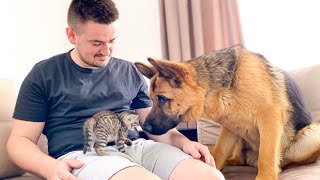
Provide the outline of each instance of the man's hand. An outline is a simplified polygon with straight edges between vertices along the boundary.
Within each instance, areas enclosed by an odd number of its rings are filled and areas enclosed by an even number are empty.
[[[68,159],[64,160],[58,160],[54,168],[49,171],[47,177],[45,177],[49,180],[78,180],[80,179],[71,174],[71,171],[76,168],[80,168],[85,164],[82,162],[77,160],[71,159]]]
[[[182,149],[185,153],[189,154],[194,157],[193,158],[202,160],[202,161],[211,166],[215,167],[215,164],[213,156],[211,155],[209,150],[207,146],[203,145],[200,143],[192,141],[189,141],[184,144]]]

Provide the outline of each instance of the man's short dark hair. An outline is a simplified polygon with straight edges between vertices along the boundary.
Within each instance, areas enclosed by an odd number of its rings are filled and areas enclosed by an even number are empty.
[[[89,21],[92,21],[97,23],[106,24],[110,24],[115,21],[119,18],[119,14],[117,9],[116,6],[112,0],[72,0],[72,1],[69,7],[67,21],[69,26],[75,29],[77,29],[78,24],[83,24]]]

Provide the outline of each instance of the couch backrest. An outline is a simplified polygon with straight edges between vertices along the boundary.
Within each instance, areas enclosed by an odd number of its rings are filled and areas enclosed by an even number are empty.
[[[290,72],[294,78],[301,90],[303,94],[307,104],[310,109],[312,116],[314,121],[320,121],[320,64],[316,65],[302,69],[294,70]]]

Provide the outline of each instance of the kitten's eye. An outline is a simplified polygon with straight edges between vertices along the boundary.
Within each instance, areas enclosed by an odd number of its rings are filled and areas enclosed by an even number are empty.
[[[170,100],[171,99],[169,99],[166,97],[162,95],[157,95],[157,100],[158,98],[159,104],[161,104],[162,105]]]

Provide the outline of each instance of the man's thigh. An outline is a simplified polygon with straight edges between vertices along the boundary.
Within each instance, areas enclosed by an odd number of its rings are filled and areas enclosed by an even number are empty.
[[[180,163],[174,170],[170,176],[170,179],[184,179],[182,180],[191,179],[212,180],[224,180],[224,178],[221,172],[215,168],[199,160],[193,159],[189,159]]]
[[[191,156],[186,154],[180,149],[170,145],[153,141],[151,140],[139,139],[134,141],[132,146],[127,148],[126,152],[130,157],[134,159],[135,162],[158,176],[162,179],[169,179],[170,175],[180,162],[186,159],[192,158]]]
[[[73,170],[72,173],[73,174],[81,179],[85,180],[89,179],[96,180],[109,179],[115,174],[123,169],[130,167],[137,166],[138,166],[142,167],[136,163],[128,156],[115,150],[111,147],[110,148],[110,155],[104,156],[98,156],[94,150],[85,154],[82,153],[82,151],[75,151],[67,154],[59,158],[60,159],[75,159],[84,162],[85,165],[82,168]]]
[[[113,147],[108,147],[110,155],[106,156],[98,156],[94,150],[85,154],[82,153],[82,151],[76,151],[66,154],[58,159],[74,159],[79,160],[85,163],[83,167],[79,169],[74,169],[72,173],[76,176],[82,179],[108,179],[118,172],[120,173],[121,170],[130,167],[137,166],[141,166],[160,177],[162,179],[169,179],[170,175],[180,162],[184,161],[183,160],[191,158],[191,156],[186,154],[181,150],[177,148],[170,145],[153,141],[151,140],[139,139],[135,141],[134,140],[132,146],[127,146],[125,154],[118,151]]]

